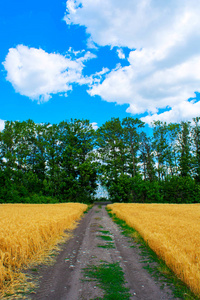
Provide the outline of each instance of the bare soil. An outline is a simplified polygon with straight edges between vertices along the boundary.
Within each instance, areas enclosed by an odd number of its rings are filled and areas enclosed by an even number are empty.
[[[133,299],[149,300],[174,299],[173,295],[168,286],[161,287],[161,282],[157,281],[143,268],[145,264],[142,260],[139,247],[132,247],[133,241],[121,234],[121,230],[112,220],[108,215],[103,205],[100,209],[96,204],[82,219],[80,223],[73,233],[73,237],[64,244],[61,252],[57,255],[56,263],[52,266],[40,266],[38,274],[40,278],[39,286],[35,293],[30,295],[30,298],[34,300],[46,299],[51,300],[86,300],[103,297],[103,292],[94,281],[85,281],[83,269],[89,265],[98,265],[101,261],[105,261],[109,263],[119,262],[124,272],[125,279],[130,290]],[[112,237],[115,248],[103,248],[97,246],[99,245],[106,245],[107,242],[100,238],[101,230],[109,231],[109,236]]]

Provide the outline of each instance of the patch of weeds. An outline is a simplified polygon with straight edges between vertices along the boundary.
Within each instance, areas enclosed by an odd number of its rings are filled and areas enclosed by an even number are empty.
[[[58,255],[55,253],[50,253],[49,256],[52,257],[56,257]]]
[[[133,231],[130,235],[132,239],[133,238],[135,242],[140,242],[141,240],[141,236],[140,235],[136,230],[134,233]]]
[[[96,212],[95,210],[95,213],[99,213],[100,211],[101,210],[97,210]]]
[[[84,269],[85,276],[87,276],[91,281],[91,279],[97,282],[97,284],[101,289],[105,291],[103,298],[97,298],[95,299],[102,300],[127,300],[131,298],[131,294],[129,293],[129,289],[124,286],[125,282],[124,275],[122,269],[119,264],[119,262],[113,263],[107,263],[107,262],[101,264],[97,266],[93,265],[88,267]]]
[[[140,249],[140,254],[143,258],[141,262],[146,264],[144,267],[155,279],[164,284],[162,285],[163,289],[166,284],[171,289],[175,297],[186,300],[199,300],[200,298],[198,297],[179,279],[177,277],[170,268],[166,265],[164,261],[158,257],[154,251],[149,247],[148,242],[145,242],[141,235],[137,231],[126,224],[126,222],[120,219],[114,214],[112,214],[110,210],[106,208],[107,212],[114,222],[120,226],[124,235],[132,238],[134,242],[138,244]],[[130,247],[134,247],[134,245]]]
[[[38,272],[38,269],[36,268],[32,268],[31,271],[34,272]]]
[[[166,264],[159,263],[161,264],[158,266],[158,271],[161,272],[161,273],[167,275],[165,276],[170,276],[170,270],[166,265]]]
[[[106,241],[112,241],[112,238],[110,236],[104,235],[99,235],[98,237]]]
[[[97,217],[93,219],[97,220],[101,220],[101,218],[99,217]]]
[[[102,207],[102,205],[98,205],[98,208],[101,209]]]
[[[113,242],[109,242],[104,245],[98,245],[98,247],[103,248],[111,249],[112,247],[112,249],[116,247],[115,246]]]

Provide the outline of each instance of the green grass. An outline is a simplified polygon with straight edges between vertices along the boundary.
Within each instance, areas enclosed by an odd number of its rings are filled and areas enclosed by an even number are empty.
[[[88,204],[88,206],[86,210],[85,209],[84,214],[88,213],[89,210],[93,208],[91,207],[95,206],[92,204]]]
[[[168,267],[163,260],[159,258],[156,254],[149,246],[135,229],[127,225],[126,222],[116,217],[116,215],[111,213],[111,211],[106,208],[107,212],[114,222],[120,226],[124,235],[132,238],[135,245],[129,246],[132,248],[136,247],[136,245],[140,248],[141,262],[145,264],[144,268],[157,280],[162,283],[162,286],[167,285],[170,287],[175,297],[186,300],[199,300],[200,298],[194,295],[190,289],[179,279],[177,277]]]
[[[119,264],[119,262],[113,263],[109,263],[105,262],[97,266],[93,265],[88,267],[84,269],[85,276],[89,277],[91,281],[92,280],[96,281],[98,286],[103,290],[104,290],[104,294],[103,298],[95,298],[99,300],[101,300],[99,299],[108,300],[126,300],[130,299],[131,295],[129,292],[129,289],[124,286],[125,282],[123,271]]]
[[[38,272],[38,269],[36,268],[32,268],[31,271],[34,272]]]
[[[113,242],[109,242],[104,245],[98,245],[98,247],[103,248],[111,249],[112,247],[112,249],[116,247],[115,246]]]
[[[104,235],[98,235],[98,237],[106,241],[112,241],[112,238],[110,236]]]

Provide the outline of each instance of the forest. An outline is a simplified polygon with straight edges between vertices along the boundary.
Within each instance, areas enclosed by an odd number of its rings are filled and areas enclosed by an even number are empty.
[[[145,131],[145,123],[137,118],[127,117],[122,120],[114,118],[106,122],[95,131],[88,120],[76,120],[64,121],[58,124],[43,123],[38,125],[31,120],[21,122],[6,121],[4,130],[0,132],[0,203],[41,203],[78,202],[91,203],[96,200],[96,192],[99,182],[108,192],[110,201],[114,202],[163,203],[200,203],[200,118],[196,117],[190,122],[172,123],[168,124],[160,121],[154,121],[152,125],[152,134],[147,135]]]

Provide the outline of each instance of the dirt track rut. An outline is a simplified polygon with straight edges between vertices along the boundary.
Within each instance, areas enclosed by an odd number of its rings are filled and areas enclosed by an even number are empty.
[[[143,267],[138,247],[131,247],[132,241],[128,238],[121,234],[119,227],[114,223],[107,213],[104,206],[101,208],[94,206],[83,218],[78,226],[73,233],[73,237],[64,244],[63,249],[58,256],[55,265],[48,267],[43,266],[39,272],[41,278],[39,287],[30,299],[45,300],[86,300],[103,297],[103,292],[94,281],[84,281],[84,276],[83,269],[89,265],[98,265],[102,260],[110,263],[119,262],[123,270],[126,281],[132,295],[131,299],[152,300],[171,299],[175,299],[167,286],[161,290],[161,284],[154,279]],[[97,247],[107,243],[98,237],[101,230],[108,231],[113,240],[115,247],[110,249]]]

